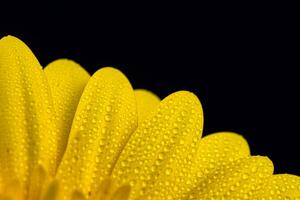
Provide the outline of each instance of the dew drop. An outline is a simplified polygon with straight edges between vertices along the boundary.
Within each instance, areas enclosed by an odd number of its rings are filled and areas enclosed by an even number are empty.
[[[105,115],[104,119],[105,117],[105,121],[109,122],[111,119],[110,115]]]
[[[167,168],[165,172],[166,175],[170,175],[172,171],[172,169],[171,168]]]

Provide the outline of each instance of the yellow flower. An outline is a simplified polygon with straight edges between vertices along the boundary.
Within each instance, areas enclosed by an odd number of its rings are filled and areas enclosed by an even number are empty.
[[[86,71],[73,61],[62,59],[52,62],[43,70],[38,61],[30,50],[23,42],[12,36],[7,36],[0,40],[0,200],[9,199],[13,200],[30,199],[34,200],[85,199],[255,199],[293,199],[300,198],[300,178],[294,175],[284,174],[273,175],[273,163],[265,156],[251,156],[248,145],[244,138],[234,133],[222,132],[209,135],[201,139],[203,124],[203,114],[201,104],[195,95],[186,91],[175,92],[162,100],[146,90],[134,90],[125,76],[118,70],[108,67],[100,69],[91,77]]]

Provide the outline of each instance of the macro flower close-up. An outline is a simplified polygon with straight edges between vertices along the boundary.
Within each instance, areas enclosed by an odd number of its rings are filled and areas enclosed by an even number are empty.
[[[110,67],[104,67],[91,75],[75,62],[67,59],[57,59],[43,68],[29,48],[20,40],[12,36],[5,36],[0,41],[0,200],[91,200],[180,199],[300,199],[300,177],[292,174],[274,174],[274,167],[272,162],[267,156],[251,155],[248,143],[241,135],[231,132],[217,132],[202,137],[204,122],[202,106],[197,96],[189,91],[174,92],[162,100],[150,91],[143,89],[134,89],[124,74],[117,69]]]

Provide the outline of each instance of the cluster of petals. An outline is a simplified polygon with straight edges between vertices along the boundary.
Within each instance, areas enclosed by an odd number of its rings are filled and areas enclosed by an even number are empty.
[[[154,94],[144,89],[133,89],[129,81],[123,73],[111,67],[101,68],[91,76],[78,64],[71,60],[61,59],[52,62],[43,68],[29,48],[20,40],[12,36],[6,36],[0,40],[0,200],[94,200],[177,199],[300,199],[300,176],[288,174],[273,174],[274,167],[270,159],[263,156],[252,156],[246,140],[240,135],[230,132],[219,132],[202,137],[203,125],[203,111],[200,101],[193,93],[186,91],[178,91],[161,100]]]

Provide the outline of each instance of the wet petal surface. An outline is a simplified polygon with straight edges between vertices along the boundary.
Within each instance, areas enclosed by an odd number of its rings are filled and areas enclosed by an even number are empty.
[[[138,119],[138,124],[141,124],[150,114],[156,110],[160,102],[160,99],[156,95],[151,92],[147,90],[141,89],[137,89],[135,90],[134,90],[136,98],[137,103]]]
[[[260,192],[259,197],[261,199],[268,199],[277,200],[284,199],[295,200],[300,199],[300,177],[298,176],[293,175],[289,174],[277,174],[272,176],[269,180],[266,180],[266,185],[264,186],[262,191]]]
[[[201,104],[195,95],[189,92],[181,91],[172,94],[161,101],[160,105],[154,115],[144,121],[133,134],[121,154],[112,175],[115,180],[120,184],[129,184],[132,186],[131,199],[145,195],[153,187],[155,182],[164,174],[173,174],[173,171],[192,161],[191,157],[187,156],[196,153],[196,145],[199,141],[202,133],[203,123],[203,116]],[[166,184],[162,187],[167,187],[170,185]]]
[[[191,198],[197,195],[201,189],[200,183],[205,179],[209,178],[209,174],[228,163],[243,157],[248,157],[250,153],[248,144],[244,138],[234,133],[226,132],[221,132],[208,135],[201,139],[198,143],[196,153],[191,152],[185,160],[192,159],[192,162],[183,162],[182,165],[172,171],[167,171],[161,174],[154,187],[148,194],[152,199],[182,199]]]
[[[264,182],[266,180],[272,175],[273,171],[273,165],[271,161],[266,157],[258,156],[251,156],[246,158],[242,158],[235,161],[219,168],[215,170],[211,173],[206,176],[200,184],[199,190],[197,192],[191,199],[253,199],[256,191],[261,190]]]
[[[99,70],[92,76],[87,85],[80,100],[75,116],[71,131],[67,148],[61,164],[59,168],[57,177],[61,180],[64,187],[64,192],[68,197],[74,189],[81,191],[85,197],[91,197],[95,195],[98,188],[103,179],[110,174],[113,167],[128,139],[137,126],[137,116],[135,96],[132,88],[128,80],[121,72],[115,69],[107,67]]]
[[[59,149],[58,142],[58,136],[54,121],[52,100],[47,80],[41,67],[38,61],[30,50],[23,42],[16,38],[8,35],[0,40],[0,139],[0,190],[2,185],[14,179],[20,181],[21,186],[26,194],[30,182],[29,178],[39,163],[50,175],[54,175],[57,163]]]
[[[81,66],[73,61],[65,59],[59,59],[48,64],[44,70],[45,73],[50,86],[55,111],[57,128],[60,136],[58,145],[60,146],[62,151],[59,155],[59,160],[61,160],[65,149],[76,109],[77,109],[78,103],[81,96],[84,88],[89,80],[90,76]]]

